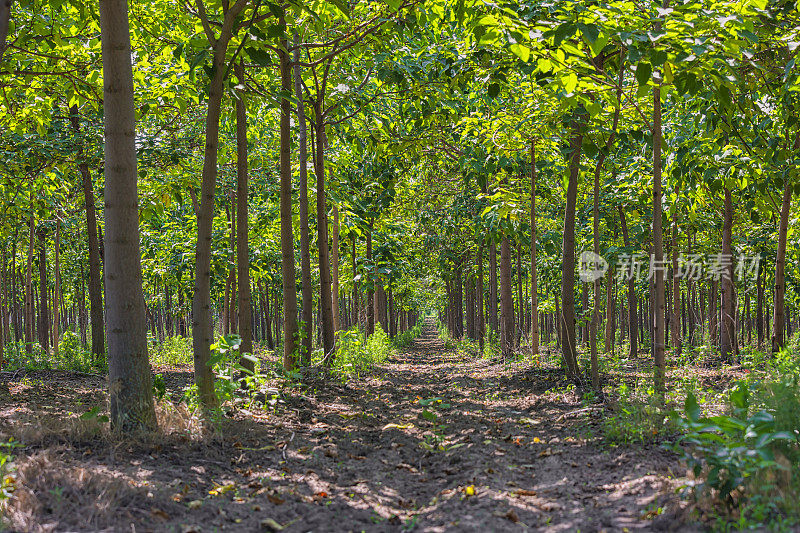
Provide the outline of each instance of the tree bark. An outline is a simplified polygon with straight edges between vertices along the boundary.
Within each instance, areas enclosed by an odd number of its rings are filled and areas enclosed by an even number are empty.
[[[734,276],[732,252],[732,229],[733,217],[732,194],[730,189],[725,188],[722,243],[722,255],[725,260],[725,271],[722,275],[722,309],[720,345],[720,351],[723,358],[729,359],[736,351],[736,338],[735,321],[736,313],[734,287]]]
[[[680,280],[678,268],[678,229],[676,221],[673,221],[672,250],[672,269],[673,273],[672,288],[673,292],[672,297],[673,311],[671,337],[671,344],[676,354],[680,353],[682,344],[681,333],[681,303]]]
[[[34,301],[32,281],[32,268],[34,248],[34,219],[32,215],[29,220],[29,235],[28,250],[25,285],[25,303],[24,301],[25,311],[24,315],[25,323],[25,336],[26,352],[32,355],[34,338]]]
[[[332,242],[331,249],[331,267],[332,289],[331,299],[334,339],[336,334],[340,329],[339,291],[339,213],[338,208],[334,203],[333,208],[333,214],[332,233],[331,238]]]
[[[785,330],[785,291],[786,287],[785,278],[785,267],[789,216],[792,196],[792,181],[787,177],[785,181],[781,207],[774,281],[773,331],[771,342],[772,352],[778,352],[786,345]],[[795,143],[796,150],[800,139],[799,133]]]
[[[531,235],[530,255],[531,267],[530,295],[531,303],[531,353],[533,357],[539,354],[539,346],[538,299],[537,272],[537,252],[536,248],[537,244],[536,203],[536,185],[537,177],[535,147],[535,142],[531,140],[530,150],[531,168],[530,213]]]
[[[39,305],[38,328],[38,333],[39,343],[45,354],[50,355],[50,320],[48,310],[47,262],[46,245],[46,236],[44,231],[39,231],[37,235],[39,242],[39,295],[40,301]]]
[[[579,377],[577,358],[575,304],[574,292],[575,288],[575,215],[580,166],[581,147],[583,136],[579,119],[575,118],[573,124],[573,130],[570,142],[569,179],[567,187],[562,249],[563,263],[562,272],[560,329],[562,351],[568,375],[575,380]]]
[[[237,267],[239,331],[241,339],[240,354],[253,354],[252,307],[249,255],[249,240],[248,195],[249,191],[247,126],[246,105],[243,89],[238,95],[236,102],[237,182]],[[245,82],[243,62],[237,62],[234,66],[235,75],[240,85],[244,86]],[[251,372],[255,370],[252,360],[242,358],[240,364]]]
[[[129,26],[126,0],[100,0],[100,18],[104,84],[105,172],[105,213],[107,244],[104,257],[105,285],[108,296],[106,303],[109,372],[110,416],[112,426],[122,431],[151,430],[156,426],[152,389],[152,379],[148,356],[145,304],[142,288],[135,134],[135,116]]]
[[[654,293],[653,349],[654,361],[654,382],[656,391],[662,398],[665,390],[665,373],[666,369],[665,356],[665,289],[663,265],[664,257],[663,248],[662,211],[662,164],[661,151],[662,145],[661,102],[661,91],[660,86],[656,85],[653,90],[653,100],[654,104],[653,115],[653,247],[655,268]]]
[[[497,257],[497,246],[493,239],[489,247],[490,271],[490,290],[489,301],[489,324],[492,330],[493,335],[497,336],[499,331],[498,326],[498,298]]]
[[[500,296],[501,300],[501,322],[500,327],[501,337],[501,350],[504,357],[509,357],[513,355],[514,341],[514,315],[511,272],[511,254],[510,243],[508,237],[504,237],[501,244]]]
[[[332,287],[329,242],[327,202],[325,184],[325,145],[326,141],[325,126],[323,119],[323,95],[319,94],[315,103],[316,131],[316,149],[315,153],[316,159],[315,169],[317,189],[316,201],[318,248],[318,265],[320,276],[320,301],[322,340],[325,366],[329,366],[333,363],[335,343],[332,298]]]
[[[294,88],[297,101],[298,135],[299,191],[299,204],[301,279],[301,326],[303,333],[300,349],[300,366],[309,366],[312,347],[313,297],[310,256],[309,202],[308,201],[308,166],[307,123],[302,82],[302,73],[301,66],[297,64],[300,60],[300,47],[293,50],[294,66]],[[294,34],[295,45],[299,44],[299,34]]]
[[[12,0],[0,0],[0,59],[1,61],[6,48],[6,44],[7,34],[9,26],[11,5],[13,4]]]
[[[210,293],[211,285],[211,253],[217,168],[219,141],[219,125],[228,45],[231,38],[233,22],[247,2],[239,0],[225,12],[220,33],[215,42],[210,42],[213,48],[213,72],[208,91],[208,102],[205,126],[205,141],[200,204],[197,214],[197,241],[196,246],[194,291],[192,303],[192,331],[195,381],[197,385],[199,398],[203,406],[207,408],[215,407],[217,403],[214,387],[214,378],[213,369],[210,363],[210,349],[214,336]],[[197,0],[199,6],[204,0]]]
[[[55,244],[54,279],[54,300],[53,313],[54,317],[53,322],[53,341],[54,353],[58,358],[59,354],[60,319],[61,319],[60,311],[61,289],[60,256],[61,223],[58,219],[56,223]],[[0,352],[0,359],[2,354]]]
[[[485,334],[484,292],[484,275],[483,264],[484,238],[482,235],[478,245],[478,252],[476,261],[478,272],[477,291],[476,289],[477,299],[476,307],[477,309],[477,334],[479,343],[480,355],[484,352]]]
[[[89,292],[92,353],[96,361],[105,357],[105,343],[102,290],[102,283],[96,209],[92,180],[88,165],[84,157],[83,141],[79,138],[77,156],[78,166],[81,177],[86,213],[87,240],[89,259]],[[75,134],[80,138],[81,133],[78,110],[77,106],[71,106],[70,111],[70,121]]]
[[[294,236],[292,226],[292,188],[291,155],[291,103],[289,99],[292,89],[292,67],[288,53],[288,41],[283,38],[279,52],[281,82],[283,95],[280,104],[280,208],[281,226],[282,282],[284,296],[283,315],[284,346],[283,363],[284,370],[292,370],[296,365],[295,355],[296,351],[297,323],[297,306],[294,252]],[[280,23],[285,24],[284,16],[280,16]],[[324,219],[317,222],[323,224]]]
[[[371,223],[367,233],[366,242],[366,257],[369,270],[368,277],[368,288],[366,297],[367,301],[367,334],[371,336],[374,332],[375,321],[374,312],[374,285],[376,281],[375,279],[372,261],[372,225]]]

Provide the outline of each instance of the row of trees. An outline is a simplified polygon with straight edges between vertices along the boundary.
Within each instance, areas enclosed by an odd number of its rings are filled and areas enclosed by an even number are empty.
[[[740,344],[735,331],[772,321],[757,338],[775,350],[785,344],[796,292],[786,290],[798,244],[789,230],[797,165],[797,8],[791,1],[688,1],[630,9],[628,3],[524,2],[489,6],[470,1],[303,2],[222,1],[131,3],[102,1],[100,18],[82,2],[11,2],[8,38],[0,47],[3,88],[3,227],[8,253],[2,276],[7,337],[18,335],[30,346],[36,332],[90,323],[92,350],[100,357],[106,332],[115,424],[125,427],[152,426],[146,351],[147,330],[156,338],[170,330],[192,335],[197,386],[205,406],[216,405],[210,350],[216,332],[238,331],[248,353],[255,338],[282,347],[285,367],[308,364],[317,345],[325,365],[334,363],[336,330],[353,325],[399,330],[410,325],[432,290],[440,295],[439,307],[452,332],[485,341],[485,331],[495,331],[506,354],[528,336],[535,354],[541,339],[556,338],[569,376],[579,379],[579,344],[588,343],[592,385],[599,386],[599,354],[626,336],[633,356],[651,347],[657,389],[664,391],[667,347],[710,341],[729,359]],[[677,277],[681,253],[729,256],[714,278]],[[575,282],[578,252],[591,250],[612,264],[607,274],[582,285]],[[626,280],[624,260],[639,252],[655,265],[651,279]],[[753,279],[735,271],[739,253],[763,258]]]

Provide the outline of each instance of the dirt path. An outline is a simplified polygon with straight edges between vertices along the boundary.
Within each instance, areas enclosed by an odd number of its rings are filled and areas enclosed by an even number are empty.
[[[668,529],[673,525],[669,513],[658,514],[669,497],[669,475],[678,468],[674,456],[658,447],[610,447],[600,442],[592,411],[584,408],[575,393],[562,387],[561,375],[528,366],[478,360],[446,350],[429,323],[411,348],[365,377],[345,383],[320,382],[301,393],[286,397],[283,406],[272,412],[240,411],[225,424],[223,437],[193,445],[115,446],[113,451],[94,452],[91,442],[25,450],[31,460],[44,457],[67,468],[81,468],[97,478],[94,484],[79,486],[74,474],[59,481],[69,486],[60,490],[94,512],[91,528],[136,531],[160,530],[187,531],[354,531],[507,531],[512,530],[573,531]],[[42,492],[39,522],[53,524],[57,530],[86,528],[87,522],[73,521],[52,508],[52,497]],[[103,481],[128,483],[114,510],[97,508]]]

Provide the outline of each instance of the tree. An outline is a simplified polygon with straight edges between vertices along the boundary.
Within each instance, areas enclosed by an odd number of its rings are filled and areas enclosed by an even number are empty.
[[[110,418],[113,426],[125,432],[154,429],[156,423],[147,345],[147,331],[140,256],[136,148],[135,143],[135,117],[127,0],[100,0],[100,16],[104,82],[105,168],[105,214],[106,224],[105,273],[109,376]]]

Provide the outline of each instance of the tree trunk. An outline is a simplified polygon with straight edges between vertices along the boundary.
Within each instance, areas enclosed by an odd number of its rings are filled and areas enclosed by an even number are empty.
[[[331,300],[332,310],[333,328],[334,336],[340,329],[339,291],[339,213],[338,208],[334,203],[333,208],[333,219],[331,241],[332,239],[331,254],[331,267],[332,289]]]
[[[579,119],[574,119],[572,136],[570,143],[569,179],[566,194],[566,204],[564,222],[562,253],[563,258],[561,296],[562,306],[560,319],[561,339],[562,351],[568,374],[572,379],[577,379],[579,375],[577,359],[575,303],[574,293],[575,289],[575,215],[580,165],[581,147],[583,136]]]
[[[92,354],[96,361],[105,357],[105,341],[103,317],[102,284],[96,210],[92,179],[87,163],[84,158],[83,142],[79,139],[77,158],[79,171],[81,175],[86,214],[87,240],[89,259],[89,289]],[[71,106],[70,111],[70,122],[76,134],[80,139],[81,131],[77,106]]]
[[[765,292],[764,285],[764,280],[766,269],[764,269],[761,261],[759,261],[756,279],[757,286],[756,309],[756,321],[757,345],[758,349],[760,350],[764,349],[765,334],[764,327],[765,316],[764,309]]]
[[[671,344],[676,354],[680,354],[682,341],[681,336],[681,303],[680,280],[678,266],[678,229],[676,221],[673,220],[672,251],[672,287],[673,291],[672,296],[673,311],[671,337]]]
[[[664,271],[661,267],[664,263],[662,219],[662,163],[661,152],[662,136],[661,113],[661,91],[660,86],[656,85],[653,90],[653,212],[653,245],[655,268],[654,293],[653,351],[654,361],[654,383],[657,392],[662,399],[665,391],[665,373],[666,369],[665,358],[665,294]]]
[[[12,3],[12,0],[0,0],[0,60],[2,59],[6,46],[6,41],[10,18],[10,12]]]
[[[514,341],[514,315],[511,272],[511,254],[510,243],[508,237],[504,237],[501,244],[500,296],[501,300],[501,322],[500,326],[501,334],[501,350],[504,357],[509,357],[513,355]]]
[[[317,189],[316,201],[318,244],[318,265],[320,276],[320,302],[322,341],[325,365],[329,366],[333,363],[335,343],[332,298],[332,285],[329,246],[327,203],[325,185],[325,145],[326,141],[325,126],[323,119],[323,95],[318,95],[315,105],[316,129],[316,162],[315,169]]]
[[[25,287],[25,335],[26,353],[32,354],[34,338],[34,299],[32,281],[32,267],[34,248],[34,219],[31,215],[29,225],[29,237]]]
[[[313,293],[310,258],[310,244],[308,182],[307,124],[306,120],[301,67],[297,64],[300,60],[300,47],[293,50],[294,65],[294,90],[297,101],[298,135],[299,191],[299,205],[301,277],[302,293],[301,318],[301,326],[303,333],[300,349],[300,366],[309,366],[312,347]],[[295,34],[294,39],[295,45],[299,45],[299,36]]]
[[[283,315],[284,346],[283,363],[284,370],[292,370],[297,364],[296,360],[297,312],[296,283],[294,253],[294,236],[292,226],[292,186],[291,155],[291,103],[289,97],[292,90],[292,66],[287,51],[288,41],[283,39],[279,53],[281,82],[283,95],[280,104],[281,113],[280,118],[280,210],[281,224],[282,284],[284,296]],[[320,248],[327,247],[327,241],[320,241]],[[319,225],[324,225],[325,218],[318,220]],[[284,17],[280,16],[280,24],[285,23]],[[277,315],[277,308],[272,312]]]
[[[48,298],[46,249],[45,242],[45,235],[44,231],[40,231],[37,236],[39,241],[39,298],[40,296],[38,323],[38,333],[39,343],[45,354],[50,355],[50,340],[49,335],[50,331],[50,320],[48,310]]]
[[[372,226],[371,223],[367,233],[366,252],[366,256],[367,264],[370,269],[368,276],[367,305],[367,334],[371,336],[374,332],[375,321],[374,312],[374,285],[376,281],[372,267]]]
[[[480,354],[482,355],[484,351],[485,335],[484,290],[483,252],[484,250],[484,237],[481,236],[478,246],[478,252],[476,261],[478,272],[478,277],[476,295],[477,293],[477,333],[479,344]]]
[[[241,339],[240,354],[253,354],[253,339],[249,247],[248,193],[249,193],[247,126],[246,105],[244,91],[241,90],[236,101],[237,183],[237,218],[238,222],[236,247],[237,251],[237,265],[239,332]],[[233,66],[238,83],[244,86],[245,82],[243,62],[238,62]],[[249,359],[242,358],[240,364],[251,372],[255,370],[253,362]]]
[[[60,317],[61,285],[60,262],[60,242],[61,238],[60,219],[56,223],[55,246],[54,279],[54,303],[53,310],[54,314],[53,325],[53,341],[54,353],[58,358],[59,354]],[[0,360],[2,357],[2,348],[0,348]],[[1,342],[0,347],[2,347]]]
[[[210,347],[214,337],[210,292],[211,284],[211,254],[219,140],[219,125],[228,45],[234,20],[243,7],[236,3],[236,9],[230,7],[225,13],[220,34],[213,46],[213,72],[208,91],[208,101],[205,128],[205,141],[200,204],[197,214],[197,241],[196,246],[194,292],[192,303],[192,331],[195,381],[198,387],[198,393],[201,404],[207,408],[216,407],[217,399],[215,394],[213,369],[210,363]]]
[[[722,276],[722,309],[720,345],[720,351],[723,358],[728,359],[736,353],[736,341],[735,318],[736,314],[734,288],[732,252],[732,230],[733,216],[732,195],[730,189],[725,188],[722,243],[722,254],[725,270]]]
[[[498,294],[497,289],[498,285],[497,272],[497,245],[493,240],[490,245],[489,253],[490,265],[490,275],[489,316],[489,322],[493,335],[497,336],[498,332]]]
[[[155,429],[156,423],[152,392],[152,379],[148,356],[145,304],[142,288],[135,135],[135,119],[131,51],[126,0],[100,0],[100,17],[104,83],[105,169],[104,211],[107,242],[104,258],[108,349],[111,426],[124,431]]]
[[[531,302],[531,353],[533,357],[539,354],[539,338],[540,337],[538,319],[538,297],[537,274],[537,253],[536,249],[537,243],[536,204],[536,183],[537,177],[535,147],[535,142],[531,141],[530,151],[531,165],[531,181],[530,200],[531,212],[530,216],[531,232],[530,258],[531,262],[530,294]]]
[[[785,330],[785,291],[786,287],[785,278],[785,268],[788,228],[793,182],[787,177],[785,181],[781,207],[775,270],[774,283],[773,328],[771,343],[773,352],[778,352],[786,345]],[[795,143],[796,150],[800,141],[799,133]]]

